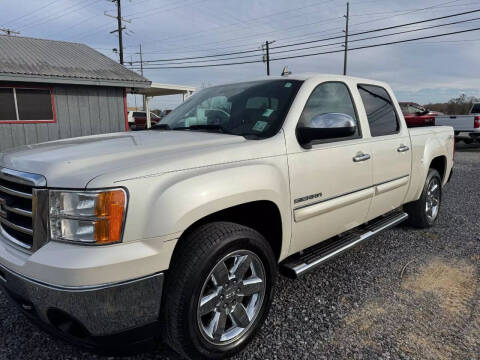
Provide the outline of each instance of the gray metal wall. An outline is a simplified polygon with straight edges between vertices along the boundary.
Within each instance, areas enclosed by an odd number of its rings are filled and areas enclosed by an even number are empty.
[[[0,151],[17,146],[79,136],[125,131],[125,116],[124,109],[123,88],[106,87],[74,86],[54,85],[56,115],[57,123],[31,124],[0,124]]]

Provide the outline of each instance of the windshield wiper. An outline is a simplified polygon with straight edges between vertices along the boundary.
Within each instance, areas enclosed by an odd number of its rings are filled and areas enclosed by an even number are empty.
[[[181,127],[176,127],[172,129],[174,130],[209,130],[218,131],[224,133],[228,133],[222,126],[213,124],[205,124],[201,125],[193,125]]]

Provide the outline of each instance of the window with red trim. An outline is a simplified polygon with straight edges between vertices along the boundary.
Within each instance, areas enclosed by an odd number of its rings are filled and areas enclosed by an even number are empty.
[[[41,122],[55,122],[54,102],[51,88],[41,88],[19,87],[0,87],[0,123],[18,123]]]

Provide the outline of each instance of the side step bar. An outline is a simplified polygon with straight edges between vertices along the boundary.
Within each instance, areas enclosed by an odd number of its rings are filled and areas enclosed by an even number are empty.
[[[292,278],[296,278],[323,264],[337,255],[374,236],[381,232],[389,229],[406,220],[409,216],[405,213],[396,211],[373,220],[367,224],[354,229],[346,233],[324,241],[317,245],[305,250],[300,254],[293,255],[285,260],[280,266],[280,271],[286,276]]]

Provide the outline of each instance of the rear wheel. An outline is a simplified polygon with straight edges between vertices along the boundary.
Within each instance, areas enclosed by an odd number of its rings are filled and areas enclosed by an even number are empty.
[[[427,228],[433,226],[438,217],[441,203],[442,193],[442,181],[440,175],[436,169],[430,169],[429,170],[421,196],[417,201],[405,205],[405,209],[409,216],[408,222],[412,225],[419,228]]]
[[[258,232],[240,225],[224,222],[216,222],[199,227],[184,239],[175,254],[167,278],[163,310],[164,339],[171,347],[183,355],[191,359],[217,359],[229,356],[241,350],[251,339],[266,318],[271,301],[273,285],[276,277],[276,261],[272,250],[266,240]]]

